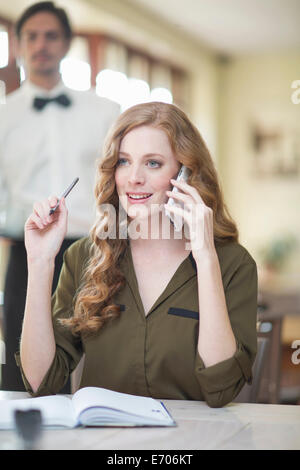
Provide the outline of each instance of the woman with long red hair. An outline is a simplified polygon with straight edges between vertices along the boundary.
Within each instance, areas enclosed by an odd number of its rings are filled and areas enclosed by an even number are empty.
[[[199,132],[182,111],[174,105],[153,102],[135,106],[125,111],[110,130],[97,169],[95,192],[97,217],[89,237],[74,243],[67,251],[58,287],[51,301],[50,297],[54,259],[67,229],[67,212],[64,199],[54,214],[49,217],[49,211],[57,202],[56,196],[37,203],[25,226],[25,237],[28,259],[28,288],[20,351],[20,362],[23,378],[28,390],[34,395],[58,393],[84,354],[85,358],[80,386],[98,386],[122,392],[159,398],[206,400],[210,406],[222,406],[235,398],[245,383],[251,381],[251,371],[256,352],[257,275],[255,262],[245,248],[238,243],[238,230],[226,207],[212,158]],[[188,181],[175,181],[182,165],[188,170]],[[176,230],[167,214],[182,219],[183,225]],[[166,206],[170,196],[176,204]]]

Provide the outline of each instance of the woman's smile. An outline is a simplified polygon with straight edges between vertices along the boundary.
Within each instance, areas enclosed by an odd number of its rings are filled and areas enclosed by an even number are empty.
[[[126,193],[128,199],[131,204],[142,203],[143,203],[150,198],[151,198],[152,194],[153,193],[147,193],[130,192]]]

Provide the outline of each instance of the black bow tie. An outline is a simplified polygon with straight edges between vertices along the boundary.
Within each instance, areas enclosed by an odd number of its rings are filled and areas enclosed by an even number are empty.
[[[59,95],[59,96],[51,98],[45,98],[37,97],[34,99],[33,106],[35,109],[40,111],[43,110],[46,105],[51,102],[55,102],[65,107],[67,107],[71,105],[71,100],[64,94]]]

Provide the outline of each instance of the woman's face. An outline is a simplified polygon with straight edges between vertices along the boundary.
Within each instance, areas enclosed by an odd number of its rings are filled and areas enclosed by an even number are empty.
[[[175,156],[170,145],[167,135],[164,131],[150,126],[140,126],[127,133],[122,140],[119,151],[119,158],[115,174],[116,186],[120,201],[129,216],[132,217],[149,215],[151,207],[155,204],[161,205],[167,202],[166,191],[171,189],[170,178],[176,178],[180,165]]]

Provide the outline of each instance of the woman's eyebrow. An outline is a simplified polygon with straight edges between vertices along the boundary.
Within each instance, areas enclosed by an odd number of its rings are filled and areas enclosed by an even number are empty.
[[[166,157],[162,154],[154,152],[152,152],[150,153],[145,154],[144,153],[143,158],[158,157],[157,156],[162,158],[165,159]],[[122,155],[129,157],[132,156],[128,153],[123,151],[119,151],[119,154]]]

